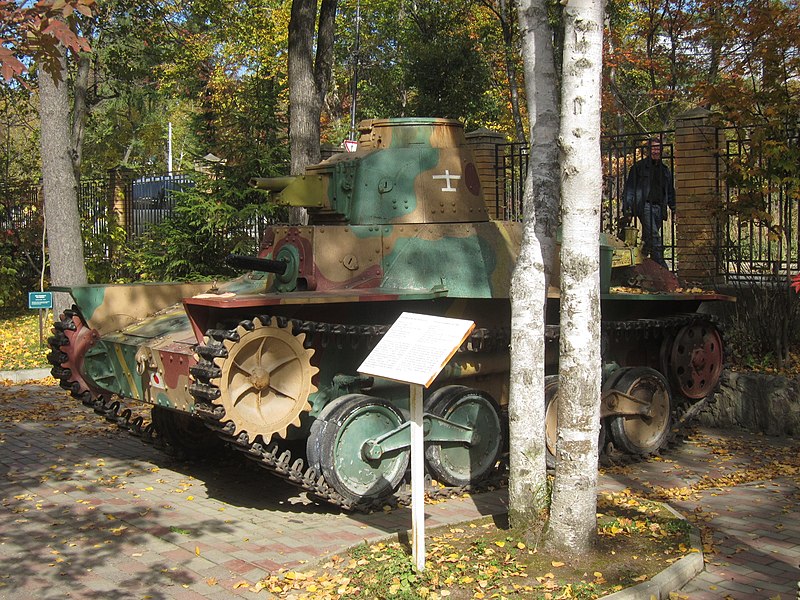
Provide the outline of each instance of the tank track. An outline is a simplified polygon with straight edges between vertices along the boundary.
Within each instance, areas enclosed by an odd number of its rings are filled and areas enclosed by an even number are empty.
[[[73,317],[80,317],[77,307],[67,309],[59,320],[54,322],[53,333],[47,340],[51,349],[46,358],[52,366],[51,375],[59,382],[59,386],[79,401],[109,422],[115,424],[121,429],[170,456],[179,459],[187,458],[185,450],[169,443],[164,436],[160,434],[154,423],[141,415],[137,415],[119,400],[92,393],[74,377],[71,369],[62,366],[69,358],[64,349],[71,344],[65,331],[75,331],[77,327]]]
[[[347,510],[368,512],[393,504],[407,504],[410,500],[407,492],[398,493],[392,499],[354,504],[339,495],[314,468],[305,466],[304,459],[299,457],[293,458],[291,450],[271,441],[266,445],[257,440],[251,440],[245,431],[234,436],[235,426],[233,422],[222,423],[225,418],[225,408],[212,403],[221,394],[220,390],[209,381],[221,375],[221,370],[214,362],[214,358],[225,358],[229,355],[223,341],[239,342],[238,326],[250,331],[254,328],[252,320],[244,320],[231,329],[211,329],[206,332],[207,343],[196,346],[196,351],[200,360],[190,370],[195,379],[189,390],[195,399],[195,412],[204,419],[206,424],[234,448],[270,472],[294,484],[313,496]],[[305,334],[304,346],[308,348],[316,346],[355,349],[359,347],[373,348],[389,329],[388,325],[341,325],[276,317],[278,326],[284,328],[291,324],[294,334]],[[473,352],[488,352],[507,347],[510,342],[510,328],[500,328],[495,330],[477,329],[463,344],[460,351]],[[447,495],[460,492],[475,491],[475,487],[457,488],[429,488],[429,495]],[[272,317],[266,315],[258,317],[262,322],[269,322]],[[481,487],[492,484],[484,481]]]
[[[665,443],[656,451],[647,455],[631,455],[616,449],[608,438],[605,446],[600,453],[600,465],[606,467],[623,466],[643,461],[666,454],[685,438],[694,417],[706,409],[716,399],[713,391],[702,400],[694,400],[678,395],[673,396],[674,419]],[[654,319],[641,319],[629,321],[603,321],[603,335],[620,336],[632,331],[642,333],[643,337],[660,343],[666,336],[675,334],[684,326],[700,324],[718,324],[718,320],[715,316],[701,313],[685,313]],[[722,348],[724,352],[724,334],[721,327],[716,328],[723,340]],[[718,382],[714,389],[720,388]]]
[[[253,329],[252,320],[246,320],[229,329],[211,329],[207,331],[207,343],[198,345],[196,351],[200,359],[190,370],[196,381],[189,388],[196,401],[195,409],[206,425],[233,448],[271,473],[286,480],[319,499],[349,511],[369,512],[387,506],[407,505],[410,501],[410,491],[405,484],[392,498],[374,502],[352,503],[343,498],[311,467],[306,468],[302,457],[293,457],[292,450],[275,441],[265,445],[259,441],[251,441],[245,431],[234,437],[232,421],[224,424],[225,409],[212,403],[221,393],[209,380],[220,376],[220,369],[214,363],[214,358],[228,356],[223,340],[238,342],[237,326]],[[70,343],[64,331],[75,327],[73,318],[79,314],[75,309],[66,311],[62,319],[55,322],[52,336],[48,340],[51,350],[47,358],[53,366],[51,372],[62,388],[108,421],[171,456],[185,458],[183,451],[169,444],[151,422],[116,400],[84,390],[72,376],[71,370],[62,366],[67,358],[62,348]],[[291,323],[295,333],[306,333],[305,346],[358,347],[361,343],[373,348],[390,327],[385,325],[342,325],[283,318],[278,317],[278,325],[284,327]],[[687,325],[715,321],[714,317],[698,313],[689,313],[661,318],[603,322],[603,338],[633,334],[642,339],[658,342]],[[510,331],[507,327],[494,330],[476,329],[459,351],[488,352],[507,347],[510,342]],[[427,486],[426,494],[435,498],[482,491],[504,485],[506,478],[506,465],[502,463],[495,474],[477,486],[449,487]],[[693,403],[684,398],[675,406],[678,417],[667,442],[656,454],[660,454],[675,446],[685,432],[689,421],[682,416],[696,413],[695,405],[700,405],[708,399]],[[648,456],[624,454],[608,444],[602,450],[601,466],[618,466],[646,460]],[[559,336],[558,326],[547,326],[545,335],[548,342],[556,342]]]

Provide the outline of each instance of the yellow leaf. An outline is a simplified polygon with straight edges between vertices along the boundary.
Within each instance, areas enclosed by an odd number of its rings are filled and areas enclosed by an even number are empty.
[[[190,501],[194,500],[194,497],[193,496],[189,496],[188,495],[187,500]]]
[[[525,549],[526,547],[526,545],[524,543],[520,542],[517,544],[517,548],[520,549]]]
[[[244,587],[248,588],[250,587],[248,582],[243,580],[238,582],[232,587],[235,589],[239,589]]]
[[[200,556],[201,552],[199,546],[196,546],[195,549],[195,554],[198,556]]]
[[[504,541],[496,541],[495,544],[496,545],[501,548],[504,547],[505,543]]]
[[[564,566],[565,564],[564,562],[554,561],[552,561],[551,564],[552,566],[557,568],[560,567]]]

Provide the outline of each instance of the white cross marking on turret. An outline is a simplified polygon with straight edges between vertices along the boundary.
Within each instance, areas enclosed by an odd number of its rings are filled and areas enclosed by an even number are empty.
[[[456,180],[456,181],[461,179],[461,175],[450,174],[449,170],[445,170],[445,173],[442,175],[433,175],[431,179],[438,180],[446,180],[446,187],[441,188],[441,191],[446,192],[455,192],[458,190],[454,187],[452,187],[451,180]]]

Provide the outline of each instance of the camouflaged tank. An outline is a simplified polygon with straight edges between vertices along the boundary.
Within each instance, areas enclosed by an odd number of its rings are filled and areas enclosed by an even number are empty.
[[[409,459],[408,386],[358,374],[358,366],[401,313],[412,312],[473,320],[477,327],[425,394],[426,465],[432,477],[447,486],[474,486],[494,473],[503,451],[508,384],[510,325],[509,287],[522,233],[521,223],[489,219],[476,166],[459,122],[445,119],[388,119],[363,122],[357,152],[338,155],[310,168],[301,177],[253,180],[256,186],[274,190],[274,202],[308,209],[309,226],[273,226],[266,231],[257,257],[232,257],[231,262],[248,273],[210,290],[208,283],[69,287],[76,306],[60,318],[51,337],[53,373],[72,394],[127,429],[187,457],[217,453],[225,443],[320,498],[346,508],[370,508],[390,500],[406,475]],[[615,447],[638,457],[657,451],[666,443],[678,406],[707,395],[715,387],[722,368],[722,340],[710,318],[695,312],[701,302],[724,298],[711,293],[610,293],[602,294],[605,376],[602,418]],[[613,239],[604,245],[604,282],[613,263],[619,273],[638,267],[636,251]],[[549,367],[555,373],[558,308],[557,291],[548,306]],[[548,379],[548,449],[554,450],[557,379]],[[152,405],[149,423],[126,405],[129,400]]]

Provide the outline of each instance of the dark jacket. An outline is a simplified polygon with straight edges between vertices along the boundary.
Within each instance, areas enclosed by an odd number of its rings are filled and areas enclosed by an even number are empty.
[[[662,209],[662,217],[665,221],[667,217],[667,207],[675,211],[675,193],[672,174],[667,166],[661,161],[653,161],[649,156],[636,162],[630,170],[625,182],[623,197],[623,214],[641,216],[644,203],[650,199],[651,186],[654,180],[660,180],[661,188],[661,193],[656,193],[656,198]]]

